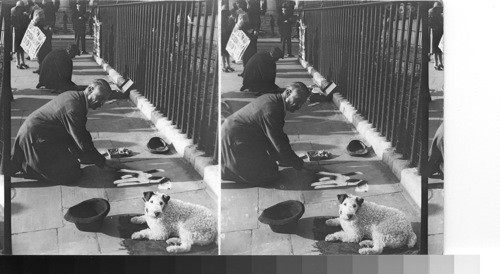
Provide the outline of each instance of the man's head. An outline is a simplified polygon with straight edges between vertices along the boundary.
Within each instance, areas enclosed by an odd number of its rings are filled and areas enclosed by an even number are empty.
[[[300,82],[294,82],[288,86],[283,93],[283,97],[285,98],[285,102],[286,110],[292,113],[301,108],[302,106],[307,100],[310,95],[310,91],[304,83]]]
[[[279,60],[279,59],[283,57],[283,53],[281,49],[279,47],[275,47],[270,53],[270,54],[272,58],[275,62]]]
[[[94,110],[101,107],[109,98],[111,94],[111,88],[107,81],[103,79],[97,79],[92,82],[92,84],[88,86],[84,92],[85,92],[85,96],[87,96],[89,107]]]
[[[20,0],[16,2],[16,7],[23,7],[24,6],[24,2]]]

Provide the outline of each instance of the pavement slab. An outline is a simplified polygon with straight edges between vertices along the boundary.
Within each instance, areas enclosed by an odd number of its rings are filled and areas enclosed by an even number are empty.
[[[257,219],[258,217],[258,188],[224,189],[227,187],[225,183],[222,184],[221,207],[221,211],[223,215],[221,219],[221,232],[225,233],[226,232],[243,230],[254,229],[258,227]],[[236,185],[232,182],[231,186]]]
[[[220,246],[221,250],[221,255],[252,255],[252,230],[239,230],[241,231],[227,232],[221,234],[221,239],[223,239]]]
[[[48,229],[46,230],[42,230],[26,233],[12,234],[12,250],[13,254],[18,255],[31,255],[35,254],[40,255],[58,255],[58,244],[57,229]]]

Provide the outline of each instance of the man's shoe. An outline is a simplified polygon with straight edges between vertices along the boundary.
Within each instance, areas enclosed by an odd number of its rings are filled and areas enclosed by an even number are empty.
[[[288,54],[287,57],[294,57],[294,55],[290,54]]]
[[[38,69],[32,72],[38,74],[40,73],[40,70]]]

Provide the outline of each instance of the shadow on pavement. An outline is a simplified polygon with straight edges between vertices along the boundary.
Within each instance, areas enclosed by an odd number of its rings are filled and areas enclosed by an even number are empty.
[[[101,232],[109,236],[122,239],[120,246],[126,249],[129,255],[178,255],[176,254],[167,253],[166,248],[167,246],[166,241],[162,240],[157,241],[144,239],[142,240],[132,240],[131,236],[133,233],[147,228],[146,224],[139,225],[131,223],[130,219],[136,215],[120,214],[122,215],[115,215],[106,217]],[[217,255],[218,253],[217,245],[214,243],[206,246],[201,246],[193,245],[190,252],[186,253],[182,253],[182,255]]]
[[[313,226],[312,230],[314,237],[312,238],[316,241],[315,246],[320,253],[325,255],[328,254],[359,254],[359,249],[361,248],[358,243],[329,242],[324,241],[325,237],[329,234],[334,233],[341,230],[341,227],[331,227],[325,225],[325,221],[332,217],[311,217],[313,220]],[[413,248],[403,247],[395,249],[391,248],[384,248],[384,249],[382,254],[418,254],[418,242]],[[420,239],[419,235],[420,231],[420,223],[412,222],[413,231],[417,234],[417,238]]]

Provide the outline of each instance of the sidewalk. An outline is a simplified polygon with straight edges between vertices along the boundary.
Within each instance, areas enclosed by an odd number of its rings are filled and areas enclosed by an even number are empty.
[[[326,150],[334,155],[333,159],[326,161],[306,163],[314,169],[340,173],[360,171],[364,174],[358,177],[367,181],[369,185],[369,191],[364,193],[354,192],[354,186],[342,189],[314,190],[309,186],[313,179],[311,175],[291,168],[282,168],[281,179],[270,187],[247,187],[231,182],[223,182],[222,187],[221,216],[223,216],[221,223],[221,254],[266,255],[357,254],[359,247],[358,243],[332,243],[323,241],[325,236],[338,230],[324,225],[324,221],[329,217],[338,215],[337,194],[348,193],[363,196],[366,200],[401,209],[410,219],[415,232],[419,237],[420,225],[420,211],[407,197],[397,179],[386,165],[372,155],[365,158],[350,157],[344,149],[353,138],[361,138],[354,128],[331,102],[305,105],[295,113],[287,113],[285,127],[293,148],[299,155],[309,150]],[[305,204],[305,212],[294,234],[278,234],[271,231],[268,225],[261,224],[257,219],[264,209],[279,202],[290,199],[299,200]],[[242,70],[242,65],[236,65],[234,73],[222,73],[221,99],[229,104],[233,112],[239,109],[255,98],[253,94],[238,92],[243,78],[237,76]],[[293,81],[303,81],[307,86],[313,83],[307,71],[301,67],[296,58],[288,58],[279,60],[276,84],[282,87]],[[412,254],[418,252],[418,247],[410,249],[386,250],[383,253]],[[260,49],[271,46],[268,42],[264,46],[259,44]]]
[[[51,185],[23,179],[13,178],[12,223],[13,254],[18,255],[22,254],[107,255],[167,255],[165,241],[138,241],[129,239],[132,233],[146,227],[130,224],[128,219],[132,216],[143,213],[144,203],[142,199],[143,191],[160,191],[156,185],[116,188],[113,184],[114,176],[112,172],[92,166],[84,166],[84,177],[67,185]],[[146,170],[160,167],[166,171],[156,175],[169,177],[172,182],[172,190],[160,190],[177,199],[203,205],[217,212],[217,202],[210,197],[200,176],[191,165],[174,151],[166,155],[151,154],[146,148],[147,141],[154,136],[161,136],[151,123],[127,99],[112,99],[97,111],[89,111],[87,127],[93,137],[95,146],[99,150],[110,148],[125,147],[133,151],[136,155],[120,160],[122,168]],[[14,98],[12,105],[12,142],[25,118],[33,111],[56,96],[47,90],[34,90],[39,77],[31,72],[39,65],[34,62],[28,62],[29,70],[18,70],[12,61],[12,82]],[[111,209],[99,233],[82,232],[76,229],[75,224],[64,221],[63,217],[68,208],[84,200],[97,197],[107,199],[110,203]],[[89,84],[94,78],[108,78],[101,68],[95,63],[90,55],[82,55],[74,59],[73,81],[79,85]],[[194,246],[189,254],[218,254],[216,243],[205,247]]]

